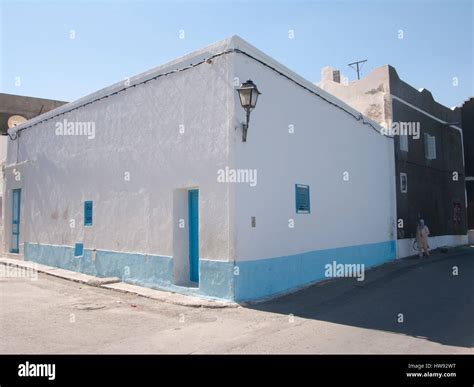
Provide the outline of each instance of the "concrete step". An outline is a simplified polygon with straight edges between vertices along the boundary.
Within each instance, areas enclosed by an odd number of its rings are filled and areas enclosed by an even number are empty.
[[[17,259],[8,258],[0,258],[0,264],[16,266],[25,269],[27,269],[64,279],[93,286],[99,286],[119,282],[120,278],[112,277],[101,278],[85,274],[40,264],[29,261],[21,261]]]
[[[24,258],[23,254],[11,253],[7,253],[3,255],[6,257],[6,258],[20,260],[24,260]]]

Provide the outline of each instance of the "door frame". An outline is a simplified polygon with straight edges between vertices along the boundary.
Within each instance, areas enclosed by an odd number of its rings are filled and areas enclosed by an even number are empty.
[[[14,253],[19,254],[20,238],[20,230],[21,208],[21,189],[12,189],[12,197],[11,201],[12,205],[12,218],[11,225],[10,242],[11,244],[10,249],[10,253]],[[15,200],[16,196],[18,199],[17,210],[17,214],[15,214]],[[14,245],[13,241],[16,236],[16,242]],[[16,223],[16,228],[15,226]]]
[[[199,189],[188,189],[188,232],[189,254],[189,278],[191,282],[199,283]],[[191,219],[195,217],[196,218],[195,222]],[[195,194],[198,197],[194,197]]]

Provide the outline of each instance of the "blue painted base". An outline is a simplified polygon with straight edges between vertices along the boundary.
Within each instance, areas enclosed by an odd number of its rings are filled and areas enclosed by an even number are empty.
[[[396,241],[390,241],[379,243],[354,246],[309,252],[295,255],[257,260],[236,262],[236,266],[231,262],[199,259],[199,288],[191,288],[178,286],[173,283],[173,259],[170,257],[96,250],[94,260],[92,250],[84,249],[81,257],[75,257],[75,247],[45,245],[25,243],[24,255],[26,260],[100,277],[119,277],[125,282],[138,285],[213,299],[222,299],[236,301],[250,301],[295,289],[325,278],[325,265],[334,262],[345,264],[364,264],[366,268],[383,263],[396,257]]]
[[[396,241],[388,241],[386,242],[345,247],[308,252],[295,255],[260,260],[242,261],[238,264],[240,273],[236,278],[234,300],[239,301],[249,301],[289,291],[327,278],[325,274],[325,265],[335,261],[342,264],[364,264],[366,268],[377,265],[396,258]]]
[[[45,245],[25,243],[25,259],[48,265],[99,277],[117,277],[130,282],[141,282],[145,284],[149,284],[166,285],[172,283],[172,276],[173,270],[172,259],[168,257],[125,253],[97,250],[94,260],[92,250],[83,249],[83,255],[75,257],[75,247]]]
[[[76,247],[24,243],[24,254],[25,260],[99,277],[117,277],[128,283],[148,287],[212,299],[218,299],[233,300],[233,292],[232,263],[223,261],[214,261],[201,259],[199,263],[200,281],[200,288],[193,288],[178,286],[173,283],[173,259],[169,257],[153,255],[97,250],[93,260],[93,251],[84,248],[82,256],[76,256]]]

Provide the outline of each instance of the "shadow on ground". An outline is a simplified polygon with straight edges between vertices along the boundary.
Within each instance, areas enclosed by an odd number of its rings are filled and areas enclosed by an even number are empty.
[[[428,260],[420,261],[413,259],[403,262],[397,262],[367,271],[365,281],[359,283],[354,279],[338,279],[319,285],[315,285],[295,293],[262,303],[246,305],[247,308],[311,319],[369,329],[373,329],[424,338],[431,341],[446,345],[470,348],[474,346],[474,248],[465,247],[449,254],[438,253]],[[458,275],[453,275],[453,266],[458,267]],[[403,322],[398,322],[399,314],[403,314]]]

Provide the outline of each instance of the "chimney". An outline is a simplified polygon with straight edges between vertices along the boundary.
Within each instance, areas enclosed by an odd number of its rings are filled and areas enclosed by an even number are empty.
[[[323,82],[328,81],[332,81],[338,83],[340,83],[340,71],[334,69],[330,66],[326,66],[321,69],[321,81]]]

